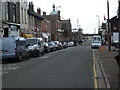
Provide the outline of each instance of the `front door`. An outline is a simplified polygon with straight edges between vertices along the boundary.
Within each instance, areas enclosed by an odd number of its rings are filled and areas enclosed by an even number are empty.
[[[3,37],[8,37],[9,35],[8,28],[2,28],[4,29],[4,33]]]

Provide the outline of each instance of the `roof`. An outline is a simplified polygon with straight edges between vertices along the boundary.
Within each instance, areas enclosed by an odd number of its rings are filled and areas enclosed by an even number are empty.
[[[36,17],[42,20],[45,18],[42,17],[38,14],[29,10],[28,9],[28,14]]]
[[[53,11],[49,14],[52,15],[58,15],[58,11]]]

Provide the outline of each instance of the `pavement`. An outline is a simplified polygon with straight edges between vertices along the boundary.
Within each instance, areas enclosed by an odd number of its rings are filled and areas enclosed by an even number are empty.
[[[95,49],[93,50],[95,58],[96,64],[96,69],[97,77],[94,77],[97,79],[98,83],[98,88],[109,88],[113,89],[118,88],[116,89],[120,88],[120,67],[118,66],[116,61],[114,57],[117,55],[118,55],[118,51],[114,51],[115,48],[113,47],[111,47],[111,51],[108,50],[108,46],[104,46],[105,48],[101,50],[102,49]]]

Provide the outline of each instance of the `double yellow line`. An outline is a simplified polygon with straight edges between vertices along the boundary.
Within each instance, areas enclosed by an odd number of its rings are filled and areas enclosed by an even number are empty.
[[[93,77],[94,81],[94,88],[97,90],[98,90],[98,83],[97,78],[96,67],[96,63],[94,49],[93,52],[93,67],[94,79]]]

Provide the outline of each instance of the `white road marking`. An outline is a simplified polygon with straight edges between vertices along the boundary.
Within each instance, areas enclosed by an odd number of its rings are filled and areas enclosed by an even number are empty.
[[[38,57],[41,58],[49,58],[49,56],[41,56],[43,57]]]
[[[16,64],[5,64],[7,65],[3,65],[2,69],[1,67],[0,70],[1,70],[0,75],[2,75],[8,73],[13,70],[15,70],[21,67],[16,66]]]

